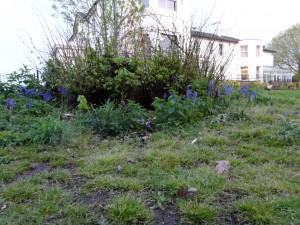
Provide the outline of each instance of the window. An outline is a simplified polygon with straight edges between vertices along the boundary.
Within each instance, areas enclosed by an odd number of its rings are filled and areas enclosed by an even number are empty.
[[[209,42],[207,46],[207,52],[208,54],[212,54],[214,46],[214,43],[213,42]]]
[[[244,80],[248,80],[248,67],[241,67],[241,79]]]
[[[176,0],[158,0],[158,4],[159,8],[161,8],[169,10],[176,11]]]
[[[259,80],[260,78],[260,66],[257,66],[256,69],[256,79]]]
[[[170,50],[173,49],[177,42],[177,37],[173,35],[161,34],[159,44],[162,50],[165,52]]]
[[[260,46],[258,44],[256,47],[256,57],[260,57]]]
[[[149,0],[143,0],[143,3],[146,8],[149,7]]]
[[[219,44],[219,52],[220,56],[223,56],[224,52],[223,51],[223,44]]]
[[[241,46],[241,57],[248,57],[248,46]]]

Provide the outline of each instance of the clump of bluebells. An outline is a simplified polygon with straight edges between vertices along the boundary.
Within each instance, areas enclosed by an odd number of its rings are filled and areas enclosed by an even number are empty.
[[[13,99],[8,98],[8,99],[5,100],[5,102],[6,106],[9,111],[12,111],[14,107],[18,106],[17,105],[16,101]]]

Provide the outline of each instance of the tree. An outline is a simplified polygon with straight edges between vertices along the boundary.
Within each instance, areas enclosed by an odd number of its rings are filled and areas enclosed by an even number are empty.
[[[272,49],[276,51],[276,53],[274,59],[274,64],[280,68],[285,69],[287,69],[291,71],[295,74],[295,79],[299,81],[300,79],[300,24],[297,24],[282,32],[271,40],[270,46]]]
[[[63,19],[63,21],[73,28],[68,31],[72,33],[71,40],[78,39],[73,44],[77,45],[77,49],[81,49],[91,47],[95,48],[97,53],[101,55],[105,55],[109,54],[118,55],[119,51],[126,51],[123,46],[130,46],[134,43],[133,39],[137,36],[140,30],[140,24],[144,7],[141,0],[51,0],[55,3],[52,6],[57,16]]]

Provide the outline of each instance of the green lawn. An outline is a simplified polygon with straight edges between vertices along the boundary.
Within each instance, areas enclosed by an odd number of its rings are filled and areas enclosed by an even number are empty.
[[[66,147],[31,146],[0,149],[0,224],[152,224],[210,224],[300,224],[300,115],[294,112],[300,112],[300,91],[273,91],[264,94],[271,99],[273,104],[267,105],[258,105],[248,110],[249,119],[242,121],[233,121],[217,118],[210,118],[201,123],[176,129],[152,133],[146,133],[144,138],[133,135],[122,137],[100,140],[90,134],[80,136],[77,141]],[[215,170],[216,162],[222,160],[228,160],[231,166],[228,173],[217,175]],[[186,193],[188,188],[196,188],[197,192],[193,197]],[[191,144],[196,137],[196,142]]]

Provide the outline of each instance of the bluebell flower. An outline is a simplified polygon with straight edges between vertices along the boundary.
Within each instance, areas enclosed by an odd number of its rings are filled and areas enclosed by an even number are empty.
[[[197,98],[198,94],[197,91],[193,91],[192,101],[195,102]]]
[[[59,87],[61,88],[58,88],[58,92],[62,95],[66,95],[67,93],[67,89],[63,87]]]
[[[229,85],[224,85],[223,88],[224,95],[227,95],[233,93],[233,86]]]
[[[192,96],[192,91],[188,89],[187,89],[186,93],[186,97],[189,98],[193,97]]]
[[[215,86],[215,82],[212,80],[209,81],[209,85],[208,89],[207,94],[210,96]]]
[[[22,86],[24,87],[21,87],[20,92],[23,94],[25,94],[27,91],[26,87]]]
[[[147,122],[146,123],[146,128],[149,129],[151,128],[151,125],[149,121]]]
[[[190,84],[187,85],[187,90],[191,88],[193,86]]]
[[[179,80],[177,76],[173,76],[173,82],[175,83],[179,81],[177,80]]]
[[[252,91],[251,92],[249,95],[250,99],[252,96],[254,100],[255,98],[256,100],[257,96],[256,92]]]
[[[13,110],[11,109],[17,105],[17,104],[15,100],[13,99],[8,99],[10,98],[6,99],[5,103],[6,101],[6,106],[8,110]]]
[[[248,87],[245,85],[241,87],[241,95],[248,95],[249,94],[248,91]]]
[[[33,102],[29,102],[26,104],[26,108],[29,110],[33,104]]]
[[[51,100],[53,97],[51,94],[52,93],[46,92],[48,93],[44,94],[43,98],[45,102],[46,101],[47,102]]]
[[[163,99],[167,99],[167,93],[164,93],[163,95]]]
[[[299,112],[295,111],[297,112],[293,112],[294,117],[295,116],[299,114]]]
[[[215,91],[214,89],[214,95],[219,98],[220,96],[221,98],[221,95],[219,91],[218,90],[217,88]]]
[[[43,96],[43,92],[41,91],[37,91],[36,94],[40,96]]]
[[[269,114],[272,115],[274,115],[274,111],[272,110],[270,110]]]
[[[34,96],[36,94],[36,90],[32,88],[33,89],[26,90],[25,94],[27,95],[25,96]]]
[[[285,118],[289,115],[286,113],[284,113],[283,116]]]

